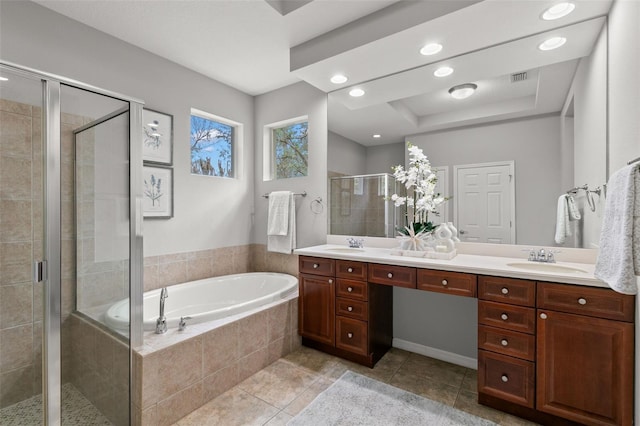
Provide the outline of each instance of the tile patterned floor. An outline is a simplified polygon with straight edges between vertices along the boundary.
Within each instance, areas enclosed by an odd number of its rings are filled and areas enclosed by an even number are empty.
[[[113,426],[111,422],[98,411],[72,384],[68,383],[62,386],[62,426]],[[0,410],[0,425],[5,426],[40,426],[42,423],[42,399],[41,394],[4,408]]]
[[[305,347],[298,350],[272,364],[177,422],[174,426],[222,425],[229,426],[283,426],[310,403],[346,371],[350,370],[411,392],[446,404],[505,426],[518,426],[535,425],[530,422],[477,404],[476,383],[476,371],[416,354],[393,348],[380,360],[373,370]]]

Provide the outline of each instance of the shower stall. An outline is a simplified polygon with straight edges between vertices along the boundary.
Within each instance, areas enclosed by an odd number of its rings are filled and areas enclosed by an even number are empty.
[[[351,176],[338,176],[329,178],[329,204],[330,208],[329,223],[329,233],[336,235],[346,235],[380,237],[394,237],[396,233],[396,228],[401,227],[401,220],[404,216],[401,209],[395,206],[390,197],[395,193],[404,194],[404,186],[398,185],[394,176],[386,173]]]
[[[130,142],[141,140],[142,105],[140,101],[57,76],[6,63],[0,63],[0,421],[3,425],[130,424],[131,390],[131,350],[142,343],[142,254],[141,213],[142,164],[140,144]],[[115,334],[102,324],[105,308],[115,301],[129,297],[132,308],[130,329],[127,336]]]

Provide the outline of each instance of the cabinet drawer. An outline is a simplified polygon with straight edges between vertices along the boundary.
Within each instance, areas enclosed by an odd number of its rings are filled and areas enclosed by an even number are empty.
[[[633,322],[635,300],[634,296],[621,294],[609,289],[562,284],[546,283],[540,282],[538,286],[537,306],[541,309],[545,309],[610,319]]]
[[[480,299],[489,300],[511,304],[531,307],[535,306],[535,296],[536,286],[534,281],[498,277],[482,276],[478,276],[478,296]]]
[[[532,308],[480,300],[478,304],[478,320],[479,324],[483,324],[531,334],[535,334],[535,309]]]
[[[516,358],[485,351],[480,349],[478,352],[478,391],[498,398],[531,408],[534,406],[534,363]]]
[[[366,282],[343,279],[340,278],[336,280],[337,284],[336,296],[360,300],[367,301],[367,284]]]
[[[410,288],[416,288],[416,268],[376,264],[369,264],[368,271],[369,282],[380,284]]]
[[[423,290],[439,292],[461,296],[476,297],[477,291],[477,279],[476,275],[463,273],[443,271],[423,269],[417,269],[417,288]]]
[[[368,355],[368,340],[367,323],[365,322],[349,318],[341,317],[336,317],[336,347],[345,350],[362,355]]]
[[[366,302],[351,299],[347,299],[338,297],[336,300],[336,315],[344,316],[364,321],[368,321],[368,303]]]
[[[336,277],[350,279],[367,281],[367,264],[362,262],[349,261],[341,260],[336,260]]]
[[[335,261],[332,259],[321,258],[304,256],[300,256],[299,261],[299,273],[310,274],[328,276],[335,276]]]
[[[508,330],[485,326],[479,326],[478,331],[478,348],[532,361],[535,361],[535,336],[533,335],[516,332]]]

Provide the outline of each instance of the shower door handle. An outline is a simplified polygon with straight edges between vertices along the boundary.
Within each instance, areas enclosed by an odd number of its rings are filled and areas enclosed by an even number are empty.
[[[47,269],[46,260],[41,260],[43,261],[34,261],[33,266],[33,283],[36,284],[40,282],[42,282],[46,280],[46,271]]]

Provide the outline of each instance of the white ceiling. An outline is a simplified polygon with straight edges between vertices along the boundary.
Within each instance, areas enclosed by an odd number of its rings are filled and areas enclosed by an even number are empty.
[[[282,16],[274,5],[260,0],[34,0],[39,4],[78,21],[252,95],[261,94],[300,81],[299,77],[289,72],[289,48],[304,42],[392,4],[398,0],[300,0],[306,4]]]
[[[566,98],[579,58],[589,55],[613,0],[571,0],[577,5],[573,14],[555,21],[542,21],[539,15],[556,0],[168,0],[34,0],[44,6],[250,94],[257,95],[303,80],[329,93],[329,129],[364,145],[398,142],[406,135],[456,126],[559,111]],[[450,86],[474,81],[480,89],[468,102],[453,102],[445,93]],[[560,33],[570,40],[561,49],[541,53],[535,46],[545,38]],[[418,54],[421,45],[433,41],[441,42],[445,47],[439,54],[428,57]],[[431,73],[441,64],[452,65],[456,71],[449,77],[437,80]],[[346,84],[332,85],[328,78],[336,72],[342,72],[350,78]],[[528,70],[529,81],[511,84],[509,74]],[[346,94],[353,85],[364,88],[368,94],[356,99]],[[373,133],[383,134],[381,139],[371,139]]]

